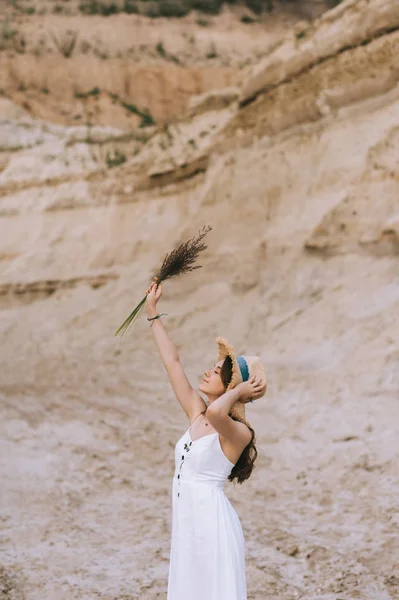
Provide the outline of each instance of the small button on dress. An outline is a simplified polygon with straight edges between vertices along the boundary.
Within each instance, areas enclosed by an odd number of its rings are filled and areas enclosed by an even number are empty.
[[[172,484],[172,533],[171,540],[167,600],[247,600],[247,594],[245,568],[245,542],[239,517],[224,492],[224,484],[235,465],[228,460],[221,447],[218,433],[207,434],[196,440],[190,438],[190,427],[177,442],[175,448],[175,472]]]

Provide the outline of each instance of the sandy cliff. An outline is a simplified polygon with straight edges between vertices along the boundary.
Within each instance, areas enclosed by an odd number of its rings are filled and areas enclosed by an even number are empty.
[[[349,0],[305,28],[296,27],[234,86],[192,99],[182,117],[147,134],[114,126],[66,126],[36,119],[7,99],[0,102],[0,213],[1,403],[6,432],[2,459],[3,569],[0,574],[11,599],[165,599],[170,537],[170,491],[174,445],[188,423],[175,399],[144,318],[121,340],[112,334],[140,298],[165,253],[209,223],[208,249],[201,258],[202,269],[165,284],[161,304],[165,325],[176,345],[194,387],[215,356],[217,334],[226,336],[239,352],[260,353],[267,368],[270,382],[267,396],[248,408],[248,419],[256,425],[259,458],[250,481],[225,488],[240,517],[247,542],[248,600],[304,599],[309,600],[393,600],[399,596],[398,446],[399,344],[398,308],[399,178],[398,4],[392,0]]]
[[[243,70],[254,64],[274,46],[297,19],[292,15],[278,12],[248,24],[242,22],[239,16],[248,13],[248,9],[226,5],[219,16],[204,15],[194,12],[181,19],[149,19],[141,15],[120,13],[108,16],[82,14],[72,1],[61,5],[62,12],[37,10],[32,14],[0,7],[0,53],[2,64],[0,71],[0,93],[20,104],[34,117],[64,125],[111,125],[128,130],[134,129],[141,124],[159,123],[181,115],[186,109],[191,96],[242,82]],[[143,114],[149,117],[143,122]]]

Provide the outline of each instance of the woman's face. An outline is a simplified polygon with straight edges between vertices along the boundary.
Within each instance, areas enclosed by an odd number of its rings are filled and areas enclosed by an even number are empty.
[[[225,393],[225,388],[222,381],[220,373],[224,360],[222,360],[214,364],[212,368],[205,371],[205,374],[200,384],[200,390],[204,392],[208,397],[218,397]]]

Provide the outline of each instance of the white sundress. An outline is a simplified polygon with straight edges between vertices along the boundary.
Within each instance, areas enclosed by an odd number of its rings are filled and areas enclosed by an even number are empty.
[[[196,440],[190,438],[190,427],[177,442],[175,448],[175,470],[172,487],[172,525],[167,600],[247,600],[245,565],[245,542],[239,517],[224,492],[224,484],[234,465],[228,460],[221,447],[218,433],[207,434]]]

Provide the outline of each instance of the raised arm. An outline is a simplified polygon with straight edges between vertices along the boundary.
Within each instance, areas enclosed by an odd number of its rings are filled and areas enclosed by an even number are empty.
[[[206,404],[197,391],[193,389],[185,373],[178,354],[177,348],[170,338],[160,318],[147,323],[151,324],[152,334],[156,344],[176,397],[191,422],[206,408]],[[157,303],[162,294],[162,283],[160,283],[156,289],[156,282],[153,282],[147,290],[146,308],[147,316],[153,318],[158,314]]]

